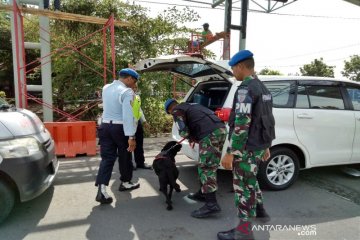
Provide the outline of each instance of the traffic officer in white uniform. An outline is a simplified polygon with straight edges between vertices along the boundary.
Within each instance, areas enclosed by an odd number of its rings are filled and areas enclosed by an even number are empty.
[[[139,187],[139,183],[131,183],[133,170],[132,159],[132,153],[135,149],[136,145],[135,135],[137,126],[134,117],[132,106],[135,94],[131,88],[134,86],[139,78],[139,75],[134,69],[126,68],[119,71],[119,79],[115,80],[111,83],[104,86],[102,92],[103,107],[102,122],[98,130],[99,140],[101,144],[100,148],[101,160],[95,184],[98,188],[98,193],[95,200],[103,204],[112,203],[113,199],[106,193],[106,186],[108,186],[115,161],[118,157],[121,184],[118,191],[123,191],[135,189]]]

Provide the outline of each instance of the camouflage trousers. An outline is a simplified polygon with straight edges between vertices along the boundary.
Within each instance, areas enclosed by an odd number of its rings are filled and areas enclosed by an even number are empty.
[[[214,131],[199,142],[199,157],[198,172],[201,184],[201,189],[202,193],[209,193],[217,191],[217,170],[219,166],[221,158],[222,150],[226,137],[227,133],[226,128],[219,128]]]
[[[256,177],[258,170],[258,163],[260,163],[262,158],[265,154],[265,150],[253,151],[243,151],[241,156],[234,155],[233,168],[233,186],[235,194],[235,205],[238,210],[238,217],[246,221],[251,217],[256,217],[256,205],[260,203],[261,204],[263,203],[263,199],[261,191]]]

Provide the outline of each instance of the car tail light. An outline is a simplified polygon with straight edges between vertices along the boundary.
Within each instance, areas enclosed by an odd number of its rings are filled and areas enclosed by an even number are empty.
[[[229,118],[231,112],[231,108],[219,108],[215,110],[215,114],[223,121],[226,122],[230,119]]]

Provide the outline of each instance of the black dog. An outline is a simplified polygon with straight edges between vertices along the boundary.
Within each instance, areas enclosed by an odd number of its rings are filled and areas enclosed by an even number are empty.
[[[177,193],[181,191],[179,184],[175,183],[179,175],[179,172],[175,164],[175,157],[180,150],[182,146],[175,141],[170,141],[165,145],[161,151],[155,158],[153,162],[153,168],[159,179],[160,187],[160,191],[165,194],[167,206],[167,210],[173,210],[171,198],[174,188]]]

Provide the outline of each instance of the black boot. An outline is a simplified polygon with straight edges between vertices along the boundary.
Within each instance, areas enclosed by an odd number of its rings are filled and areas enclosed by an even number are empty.
[[[113,202],[113,201],[112,197],[109,196],[106,191],[105,185],[101,184],[99,184],[98,187],[98,192],[95,200],[98,202],[100,202],[102,204],[109,204]]]
[[[188,198],[193,200],[196,201],[204,202],[206,201],[205,196],[206,195],[202,193],[200,188],[196,193],[191,193],[187,195]]]
[[[253,232],[252,229],[252,225],[250,221],[243,221],[241,219],[239,225],[235,228],[228,231],[220,232],[217,234],[218,240],[254,240]]]
[[[271,219],[267,212],[265,210],[263,204],[257,204],[256,207],[256,219],[264,223],[269,222]]]
[[[213,215],[221,211],[221,209],[216,200],[216,194],[217,193],[214,192],[205,194],[206,201],[205,205],[197,210],[193,211],[191,214],[192,217],[199,218],[205,218]]]

